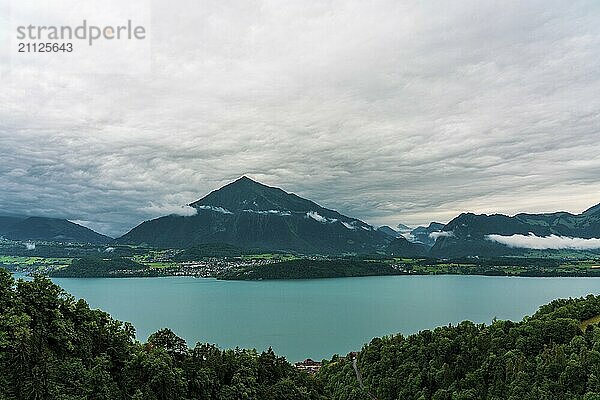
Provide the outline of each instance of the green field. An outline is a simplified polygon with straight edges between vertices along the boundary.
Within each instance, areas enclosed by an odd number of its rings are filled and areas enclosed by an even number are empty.
[[[72,262],[72,258],[55,258],[35,257],[13,256],[0,255],[0,266],[16,269],[41,270],[60,268],[68,265]]]
[[[574,253],[569,251],[552,253],[552,257],[533,250],[524,257],[503,257],[487,258],[469,257],[451,259],[391,257],[383,254],[364,256],[305,256],[283,252],[250,250],[222,244],[205,244],[186,249],[160,249],[130,246],[108,246],[40,244],[31,252],[18,242],[2,242],[0,246],[0,267],[31,273],[49,274],[70,265],[75,260],[83,258],[116,259],[128,259],[142,266],[144,270],[139,274],[216,276],[241,265],[249,271],[257,272],[259,267],[274,263],[287,263],[299,260],[303,266],[314,262],[320,266],[318,276],[361,276],[366,272],[348,267],[353,262],[369,262],[381,265],[380,269],[369,273],[381,275],[413,274],[418,275],[438,275],[442,274],[510,276],[600,276],[600,256],[592,254]],[[281,269],[269,277],[280,277],[284,279],[290,274],[297,278],[310,278],[315,276],[315,269],[304,268],[294,273]],[[339,265],[347,265],[347,270],[342,271]],[[324,271],[331,267],[331,272]],[[268,269],[261,268],[262,273]]]

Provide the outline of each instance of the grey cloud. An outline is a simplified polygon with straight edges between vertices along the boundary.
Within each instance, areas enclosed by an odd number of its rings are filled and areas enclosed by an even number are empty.
[[[572,237],[566,237],[554,235],[550,235],[545,237],[539,237],[531,233],[532,234],[524,235],[517,234],[509,236],[495,235],[487,235],[486,239],[512,247],[518,248],[541,249],[560,249],[583,250],[589,250],[600,249],[600,239],[594,238],[589,239]]]
[[[197,209],[189,206],[173,205],[168,204],[164,205],[156,204],[151,202],[148,206],[140,209],[140,210],[149,214],[156,215],[173,215],[188,216],[192,216],[197,214]]]
[[[153,2],[151,75],[56,75],[37,65],[4,74],[0,84],[0,186],[0,208],[5,211],[59,216],[84,221],[108,234],[119,235],[143,220],[169,213],[243,174],[295,193],[375,225],[424,224],[432,220],[446,221],[461,212],[580,211],[600,201],[600,130],[600,8],[596,2],[399,2],[395,1],[267,2],[182,2],[176,7],[159,0]]]
[[[439,231],[435,232],[431,232],[429,235],[429,237],[436,240],[440,237],[450,237],[454,236],[454,233],[451,231]]]

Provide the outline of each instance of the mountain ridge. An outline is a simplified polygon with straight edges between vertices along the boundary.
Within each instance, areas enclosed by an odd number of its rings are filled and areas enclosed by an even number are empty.
[[[165,216],[143,222],[118,239],[118,243],[141,244],[163,247],[188,247],[203,243],[227,243],[235,246],[325,254],[360,253],[383,252],[393,238],[359,219],[347,216],[292,193],[254,181],[245,175],[189,204],[198,211],[195,216]]]
[[[88,243],[97,244],[106,244],[114,240],[106,235],[103,235],[88,228],[65,219],[57,218],[34,216],[0,216],[0,235],[13,240],[34,240],[43,241],[66,242]]]
[[[600,238],[600,203],[579,214],[574,214],[562,211],[550,213],[521,213],[511,216],[500,214],[485,214],[463,213],[447,223],[441,231],[446,233],[438,238],[430,251],[433,256],[444,257],[456,257],[482,255],[519,255],[528,249],[524,248],[513,248],[489,240],[489,235],[511,236],[516,235],[528,235],[532,234],[539,237],[548,237],[552,235],[585,239]]]

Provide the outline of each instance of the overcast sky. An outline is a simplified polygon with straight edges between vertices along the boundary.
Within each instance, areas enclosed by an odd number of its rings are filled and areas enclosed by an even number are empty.
[[[65,217],[115,237],[143,220],[167,214],[244,174],[376,225],[423,224],[433,220],[446,222],[462,211],[509,213],[565,210],[577,213],[600,202],[600,3],[596,1],[245,1],[153,1],[147,39],[152,46],[149,60],[140,60],[140,73],[63,73],[48,69],[40,62],[15,68],[4,49],[0,85],[0,211],[8,213]],[[49,6],[40,0],[36,7]]]

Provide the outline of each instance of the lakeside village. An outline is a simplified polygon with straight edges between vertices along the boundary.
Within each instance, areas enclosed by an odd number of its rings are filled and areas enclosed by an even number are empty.
[[[160,249],[124,246],[94,246],[69,243],[60,243],[41,241],[14,241],[0,238],[0,266],[15,272],[25,274],[36,274],[49,275],[54,272],[68,266],[75,260],[83,257],[107,260],[125,258],[137,263],[140,268],[110,269],[110,275],[121,277],[134,276],[188,276],[200,278],[210,278],[231,270],[252,268],[301,258],[307,260],[331,260],[331,257],[319,255],[305,255],[301,256],[282,253],[266,253],[242,255],[195,255],[191,256],[183,249]],[[392,268],[400,272],[409,273],[413,272],[410,263],[396,261],[389,264]]]
[[[267,265],[279,261],[275,259],[207,258],[199,261],[173,262],[169,260],[159,259],[154,259],[148,263],[143,263],[149,267],[145,270],[149,275],[156,276],[190,276],[200,278],[207,278],[214,277],[221,273],[234,268],[240,268]],[[38,274],[47,275],[70,264],[72,260],[61,258],[50,259],[48,258],[0,256],[0,267],[5,267],[15,272],[26,274]],[[129,276],[140,276],[140,271],[128,269],[117,269],[110,272],[118,277]]]
[[[258,267],[284,261],[299,258],[291,254],[267,253],[243,255],[230,255],[208,256],[204,255],[190,256],[182,249],[160,249],[124,246],[97,246],[72,243],[60,243],[45,241],[18,241],[10,240],[0,237],[0,266],[14,272],[29,275],[34,274],[49,275],[54,272],[68,266],[75,260],[81,258],[103,259],[107,260],[125,258],[137,263],[143,269],[111,269],[110,274],[118,277],[135,276],[188,276],[200,278],[210,278],[232,269],[254,267]],[[317,255],[313,256],[302,256],[303,259],[318,260],[328,259],[328,257]]]
[[[211,257],[195,261],[174,262],[168,257],[147,258],[140,262],[134,257],[133,259],[146,267],[144,270],[122,269],[113,269],[109,274],[120,277],[161,276],[189,276],[199,278],[212,278],[230,270],[240,270],[268,265],[283,261],[287,258],[256,256],[258,257],[245,256],[241,257]],[[29,275],[34,274],[48,275],[69,265],[74,260],[70,258],[48,258],[38,257],[4,256],[0,255],[0,266],[15,272]],[[390,267],[400,272],[409,274],[416,272],[404,263],[392,263]],[[330,258],[322,256],[305,256],[301,259],[312,260],[329,260]]]

